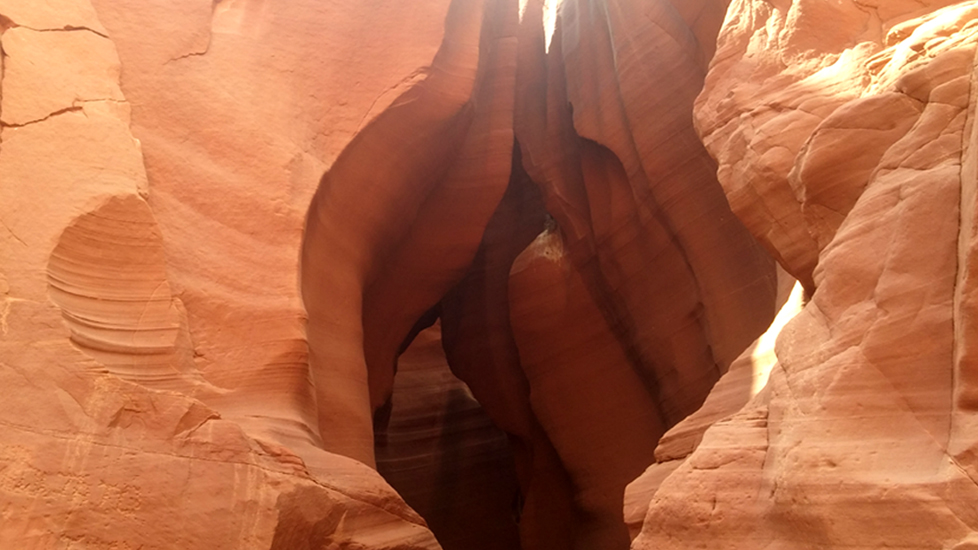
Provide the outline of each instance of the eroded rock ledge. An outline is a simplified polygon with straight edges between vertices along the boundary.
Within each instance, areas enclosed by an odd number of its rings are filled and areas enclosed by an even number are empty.
[[[978,1],[758,0],[427,0],[409,3],[219,0],[57,0],[39,4],[0,0],[0,330],[0,425],[0,546],[43,548],[619,550],[655,548],[970,548],[978,539],[972,336],[976,181],[975,79]]]

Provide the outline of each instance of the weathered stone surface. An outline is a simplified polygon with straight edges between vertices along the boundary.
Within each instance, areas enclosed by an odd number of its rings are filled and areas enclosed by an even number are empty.
[[[574,496],[570,545],[579,548],[625,548],[629,544],[621,507],[625,486],[650,463],[659,435],[700,406],[715,381],[774,316],[776,285],[773,263],[730,212],[714,175],[715,167],[693,132],[691,112],[694,95],[684,86],[701,81],[711,45],[700,46],[697,37],[716,32],[725,6],[716,2],[692,5],[659,2],[643,7],[627,2],[564,2],[546,56],[539,46],[548,40],[530,1],[521,29],[516,132],[526,173],[539,185],[555,226],[524,251],[512,270],[509,293],[512,328],[529,389],[529,401],[570,480]],[[655,73],[670,86],[653,86]],[[724,286],[737,279],[736,291]]]
[[[660,439],[655,451],[655,462],[626,487],[624,501],[624,519],[632,539],[639,534],[653,496],[667,477],[673,473],[700,444],[707,429],[737,413],[765,388],[772,370],[777,364],[774,347],[781,330],[803,307],[803,290],[801,285],[779,270],[780,279],[778,303],[784,304],[769,328],[733,362],[711,391],[702,407],[666,432]]]
[[[208,381],[223,390],[213,406],[252,429],[285,444],[294,440],[320,446],[318,411],[310,375],[297,261],[305,216],[318,180],[356,133],[424,74],[442,39],[447,2],[429,2],[423,10],[387,10],[379,19],[355,6],[317,2],[283,3],[272,10],[255,3],[185,0],[149,6],[139,2],[94,2],[116,45],[125,68],[122,87],[134,107],[133,132],[143,143],[152,190],[148,198],[163,235],[169,279],[186,307],[197,366]],[[354,417],[337,414],[339,422],[369,448],[373,445],[368,425],[358,425]],[[324,416],[331,406],[345,410],[360,399],[359,392],[350,391],[322,408]],[[329,384],[341,394],[342,377]],[[334,433],[327,444],[332,446],[343,434]],[[366,66],[356,59],[377,60]]]
[[[767,388],[735,415],[712,425],[695,451],[658,487],[633,548],[790,548],[968,547],[976,530],[973,437],[965,434],[975,410],[968,400],[967,325],[969,237],[973,222],[973,173],[966,169],[973,146],[974,79],[978,5],[973,2],[888,3],[869,10],[855,2],[773,4],[747,1],[733,3],[695,116],[706,144],[720,162],[720,177],[733,207],[747,225],[813,293],[804,310],[783,329],[776,346],[778,361]],[[832,30],[816,36],[813,28]]]
[[[99,19],[91,2],[80,2],[76,0],[47,0],[42,3],[30,3],[17,0],[0,0],[0,11],[5,22],[5,26],[14,25],[38,31],[56,31],[86,29],[103,36],[106,32]]]
[[[3,82],[4,93],[0,108],[3,123],[9,126],[18,126],[41,120],[68,109],[79,109],[81,103],[88,101],[119,101],[123,96],[118,84],[119,63],[114,44],[103,36],[86,29],[56,32],[52,31],[38,31],[22,27],[15,27],[3,33],[2,46],[6,57]],[[36,64],[39,59],[45,60],[45,65]]]
[[[308,331],[313,374],[317,380],[320,428],[327,446],[371,464],[373,460],[370,415],[390,397],[397,354],[418,318],[431,308],[462,276],[476,254],[483,230],[507,187],[512,153],[512,72],[515,68],[515,51],[507,21],[516,17],[515,7],[499,1],[454,4],[446,22],[447,35],[430,69],[430,76],[410,90],[360,133],[325,175],[310,208],[302,251],[302,290],[309,317]],[[480,50],[480,35],[493,45]]]
[[[38,301],[6,296],[5,331],[0,350],[4,358],[0,374],[6,395],[2,411],[3,445],[0,475],[0,539],[10,546],[34,548],[64,548],[76,543],[91,548],[213,548],[217,547],[286,549],[300,547],[289,542],[297,540],[376,547],[436,547],[428,533],[402,504],[398,512],[395,495],[378,480],[371,482],[371,470],[345,459],[320,460],[318,477],[295,453],[248,437],[239,427],[199,401],[174,392],[154,390],[122,380],[70,345],[57,307]]]
[[[661,26],[639,24],[628,3],[615,4],[613,15],[600,15],[598,2],[562,6],[548,55],[541,2],[526,4],[518,28],[514,3],[455,4],[447,21],[448,34],[429,75],[362,130],[329,169],[313,199],[304,240],[302,274],[321,432],[327,447],[372,464],[372,450],[363,438],[386,421],[397,356],[416,334],[416,323],[458,282],[443,304],[448,362],[498,424],[513,437],[522,494],[521,541],[526,548],[625,548],[629,541],[620,515],[624,486],[648,465],[663,430],[697,409],[718,377],[773,316],[776,286],[773,262],[728,210],[707,152],[697,142],[690,116],[694,93],[681,84],[701,80],[706,59],[696,37],[714,32],[724,7],[716,3],[681,12],[666,2],[651,15],[686,29],[690,41],[663,57],[648,57],[615,75],[615,57],[640,56],[631,39],[651,31],[666,44],[671,40]],[[493,240],[499,234],[527,243],[523,228],[540,228],[538,216],[502,199],[505,188],[519,196],[523,171],[538,188],[560,231],[546,234],[569,252],[562,265],[565,275],[521,278],[517,260],[506,289],[503,279],[520,248]],[[679,85],[670,91],[651,88],[643,64],[656,58]],[[594,77],[620,79],[624,92],[606,96],[592,91]],[[629,122],[628,108],[650,93],[659,94],[654,110],[643,109]],[[603,410],[602,401],[629,395],[596,421],[587,409]],[[509,218],[520,230],[492,230],[492,224]],[[651,134],[638,120],[670,121]],[[553,534],[569,522],[576,526],[559,540]],[[601,31],[610,25],[620,33],[617,43]],[[698,219],[720,220],[716,225],[697,224]],[[599,120],[616,109],[622,116]],[[577,347],[563,346],[569,334]],[[517,155],[507,148],[517,138]],[[461,278],[475,259],[474,272]]]
[[[173,201],[156,202],[182,174],[211,170],[217,163],[258,166],[246,148],[234,155],[216,143],[218,134],[235,140],[234,130],[216,132],[213,117],[154,120],[152,113],[174,114],[152,92],[195,97],[177,77],[161,90],[139,80],[162,67],[134,62],[121,72],[119,56],[163,34],[124,25],[110,13],[112,33],[99,24],[88,1],[48,3],[31,11],[22,3],[2,4],[4,63],[0,141],[0,199],[4,205],[0,235],[0,373],[5,399],[0,409],[3,455],[0,468],[0,539],[3,547],[44,548],[319,548],[333,545],[374,548],[438,548],[423,522],[373,470],[349,458],[330,454],[318,445],[309,386],[295,266],[305,205],[269,223],[247,215],[227,194],[193,185],[178,188],[199,199],[192,208],[173,208]],[[243,176],[237,182],[251,188],[251,198],[267,205],[260,189],[275,196],[290,188]],[[276,285],[289,291],[270,302],[290,304],[286,315],[255,295],[274,293]],[[234,220],[256,222],[253,241],[235,236]],[[189,135],[212,147],[212,164],[189,144]],[[154,138],[156,132],[184,134],[178,148]],[[257,258],[271,249],[291,260],[274,264]],[[142,12],[147,6],[113,3],[113,10]],[[205,102],[192,102],[200,112],[212,114],[216,103]],[[127,87],[141,100],[135,108],[121,92]],[[276,243],[274,235],[292,235],[292,247]],[[289,377],[289,360],[302,367],[299,377]],[[307,201],[318,175],[307,173]],[[219,375],[223,370],[241,375],[236,384]],[[234,263],[241,255],[257,254],[255,262]],[[154,150],[157,164],[143,159],[144,150]],[[236,329],[234,315],[251,318]],[[228,313],[203,311],[202,302]],[[176,261],[175,251],[194,251]],[[144,146],[133,137],[144,131]]]
[[[180,309],[180,301],[174,299],[166,277],[162,241],[157,224],[147,204],[137,194],[113,196],[96,209],[73,220],[60,236],[48,262],[49,298],[60,308],[74,344],[122,379],[151,387],[165,389],[186,390],[199,380],[191,359],[185,318]]]
[[[469,272],[443,299],[440,305],[445,353],[453,372],[466,383],[492,420],[509,435],[520,488],[520,498],[516,505],[522,548],[563,550],[573,545],[573,533],[563,527],[574,523],[573,492],[566,469],[530,404],[530,386],[522,366],[510,319],[509,278],[514,261],[548,224],[539,189],[523,170],[520,149],[514,149],[514,169],[506,192],[486,228],[483,239]]]
[[[0,387],[0,547],[528,550],[686,548],[968,548],[978,537],[974,319],[978,126],[974,122],[978,1],[738,0],[426,0],[408,3],[331,0],[53,0],[0,2]],[[770,325],[794,278],[807,305],[773,340],[790,309]]]
[[[575,547],[627,547],[627,539],[621,515],[621,503],[624,486],[641,472],[665,428],[657,404],[634,369],[588,293],[581,278],[565,255],[558,234],[550,232],[543,234],[520,255],[512,269],[509,288],[513,332],[530,390],[530,405],[553,444],[575,490]]]

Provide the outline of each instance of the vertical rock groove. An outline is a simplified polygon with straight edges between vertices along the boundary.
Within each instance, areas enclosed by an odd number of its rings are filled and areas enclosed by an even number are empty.
[[[715,165],[695,137],[691,110],[725,5],[716,2],[677,6],[659,1],[644,11],[624,1],[566,1],[558,9],[551,46],[544,49],[543,2],[528,0],[519,11],[516,2],[453,3],[446,22],[446,37],[425,78],[403,94],[352,140],[323,178],[310,206],[302,248],[302,282],[321,437],[326,448],[373,465],[375,434],[383,449],[382,470],[409,502],[422,502],[446,489],[419,485],[399,470],[422,439],[395,445],[420,388],[396,384],[397,359],[418,332],[420,318],[438,314],[447,362],[495,424],[508,435],[520,488],[515,509],[523,549],[626,548],[629,542],[622,514],[623,488],[653,461],[655,445],[665,430],[696,410],[729,364],[773,318],[776,286],[773,262],[731,213],[713,173]],[[451,514],[425,503],[437,537]],[[434,476],[448,466],[435,450],[420,475]],[[446,548],[469,547],[448,531],[442,531]],[[418,417],[448,422],[452,414],[447,401],[441,413]]]
[[[157,548],[253,550],[566,550],[978,548],[978,284],[978,0],[166,0],[0,0],[0,548]]]
[[[825,3],[799,1],[779,4],[752,1],[732,3],[711,69],[694,111],[704,143],[719,162],[719,179],[735,212],[787,270],[806,286],[810,301],[779,335],[775,349],[777,360],[765,391],[705,431],[697,447],[679,462],[653,495],[633,550],[705,546],[722,539],[728,548],[786,547],[877,547],[897,544],[917,548],[965,548],[974,543],[978,520],[969,504],[978,498],[974,478],[974,402],[969,396],[971,322],[970,271],[973,242],[973,129],[967,123],[973,113],[977,2],[893,2],[871,7],[855,2]],[[815,36],[831,20],[830,33]],[[876,523],[882,512],[890,519]]]
[[[0,2],[0,549],[567,550],[978,548],[978,284],[978,0],[48,0]]]

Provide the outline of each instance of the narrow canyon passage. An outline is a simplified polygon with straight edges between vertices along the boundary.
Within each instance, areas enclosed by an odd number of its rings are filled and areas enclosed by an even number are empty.
[[[691,548],[826,550],[969,550],[978,547],[978,127],[978,0],[166,0],[0,0],[0,548],[50,550],[687,550]]]
[[[440,322],[431,327],[422,330],[399,358],[390,413],[386,420],[375,427],[377,469],[410,506],[422,516],[445,550],[472,548],[499,550],[514,550],[520,548],[518,525],[523,504],[507,435],[495,426],[466,385],[452,374],[442,349]]]
[[[310,206],[302,249],[302,283],[321,438],[326,449],[375,466],[422,516],[446,550],[522,548],[526,550],[623,550],[630,545],[622,509],[625,487],[651,464],[662,433],[697,409],[733,360],[766,328],[775,312],[777,281],[773,261],[730,211],[709,157],[692,128],[692,107],[724,6],[719,3],[647,13],[633,3],[566,0],[555,28],[548,28],[543,2],[479,1],[452,1],[446,21],[446,35],[429,71],[356,135],[323,178]],[[440,316],[439,328],[419,330],[435,313]],[[433,352],[441,332],[445,358]],[[679,44],[671,33],[684,28]]]

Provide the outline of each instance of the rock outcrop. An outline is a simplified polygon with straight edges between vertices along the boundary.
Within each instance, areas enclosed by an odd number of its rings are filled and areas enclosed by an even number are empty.
[[[63,0],[45,3],[1,2],[3,65],[0,141],[0,329],[0,384],[5,390],[0,412],[0,546],[7,548],[320,548],[337,545],[372,548],[439,548],[423,520],[371,469],[353,459],[325,452],[318,438],[297,277],[297,259],[305,212],[324,162],[337,154],[384,90],[430,61],[442,27],[442,15],[429,13],[432,45],[416,41],[385,69],[360,82],[369,92],[357,98],[334,94],[356,105],[329,119],[341,138],[326,143],[322,117],[307,110],[314,105],[327,114],[335,101],[282,102],[280,93],[302,91],[300,81],[261,77],[279,63],[280,75],[293,74],[292,61],[306,61],[307,91],[319,86],[325,61],[304,55],[321,49],[321,27],[309,21],[309,32],[301,38],[293,22],[311,18],[315,5],[293,6],[301,16],[270,25],[248,6],[191,2],[156,4]],[[417,33],[416,19],[399,20],[406,32]],[[393,25],[376,36],[398,42]],[[320,23],[335,21],[335,14],[320,10]],[[289,64],[282,66],[282,51],[291,51]],[[352,66],[347,82],[361,78]]]
[[[733,209],[780,263],[805,285],[811,297],[802,312],[783,329],[776,346],[777,360],[767,387],[743,408],[707,429],[695,451],[657,488],[634,548],[877,548],[891,546],[919,548],[966,548],[974,545],[976,487],[970,354],[970,276],[974,220],[975,81],[978,5],[974,2],[741,2],[732,3],[696,112],[697,128],[719,164],[719,176]]]
[[[520,533],[524,548],[625,548],[629,544],[621,508],[625,485],[645,469],[664,430],[696,410],[730,362],[767,326],[775,311],[776,280],[773,262],[728,209],[711,160],[694,133],[690,111],[710,54],[699,40],[716,32],[725,6],[718,3],[680,9],[665,1],[647,13],[628,2],[565,2],[556,17],[542,2],[487,2],[453,4],[446,22],[446,37],[428,74],[358,134],[326,173],[312,202],[302,248],[302,289],[309,320],[310,367],[316,381],[320,431],[326,448],[372,464],[371,426],[387,434],[399,399],[394,382],[398,354],[407,347],[425,317],[442,315],[447,361],[489,415],[512,438],[520,488]],[[387,441],[384,470],[390,479],[405,479],[397,467],[408,468]],[[653,86],[657,74],[667,75],[674,88]],[[681,32],[686,37],[677,45],[669,32]],[[432,472],[441,470],[440,459],[432,455]],[[650,39],[647,52],[635,42]],[[649,53],[662,44],[668,53]]]

